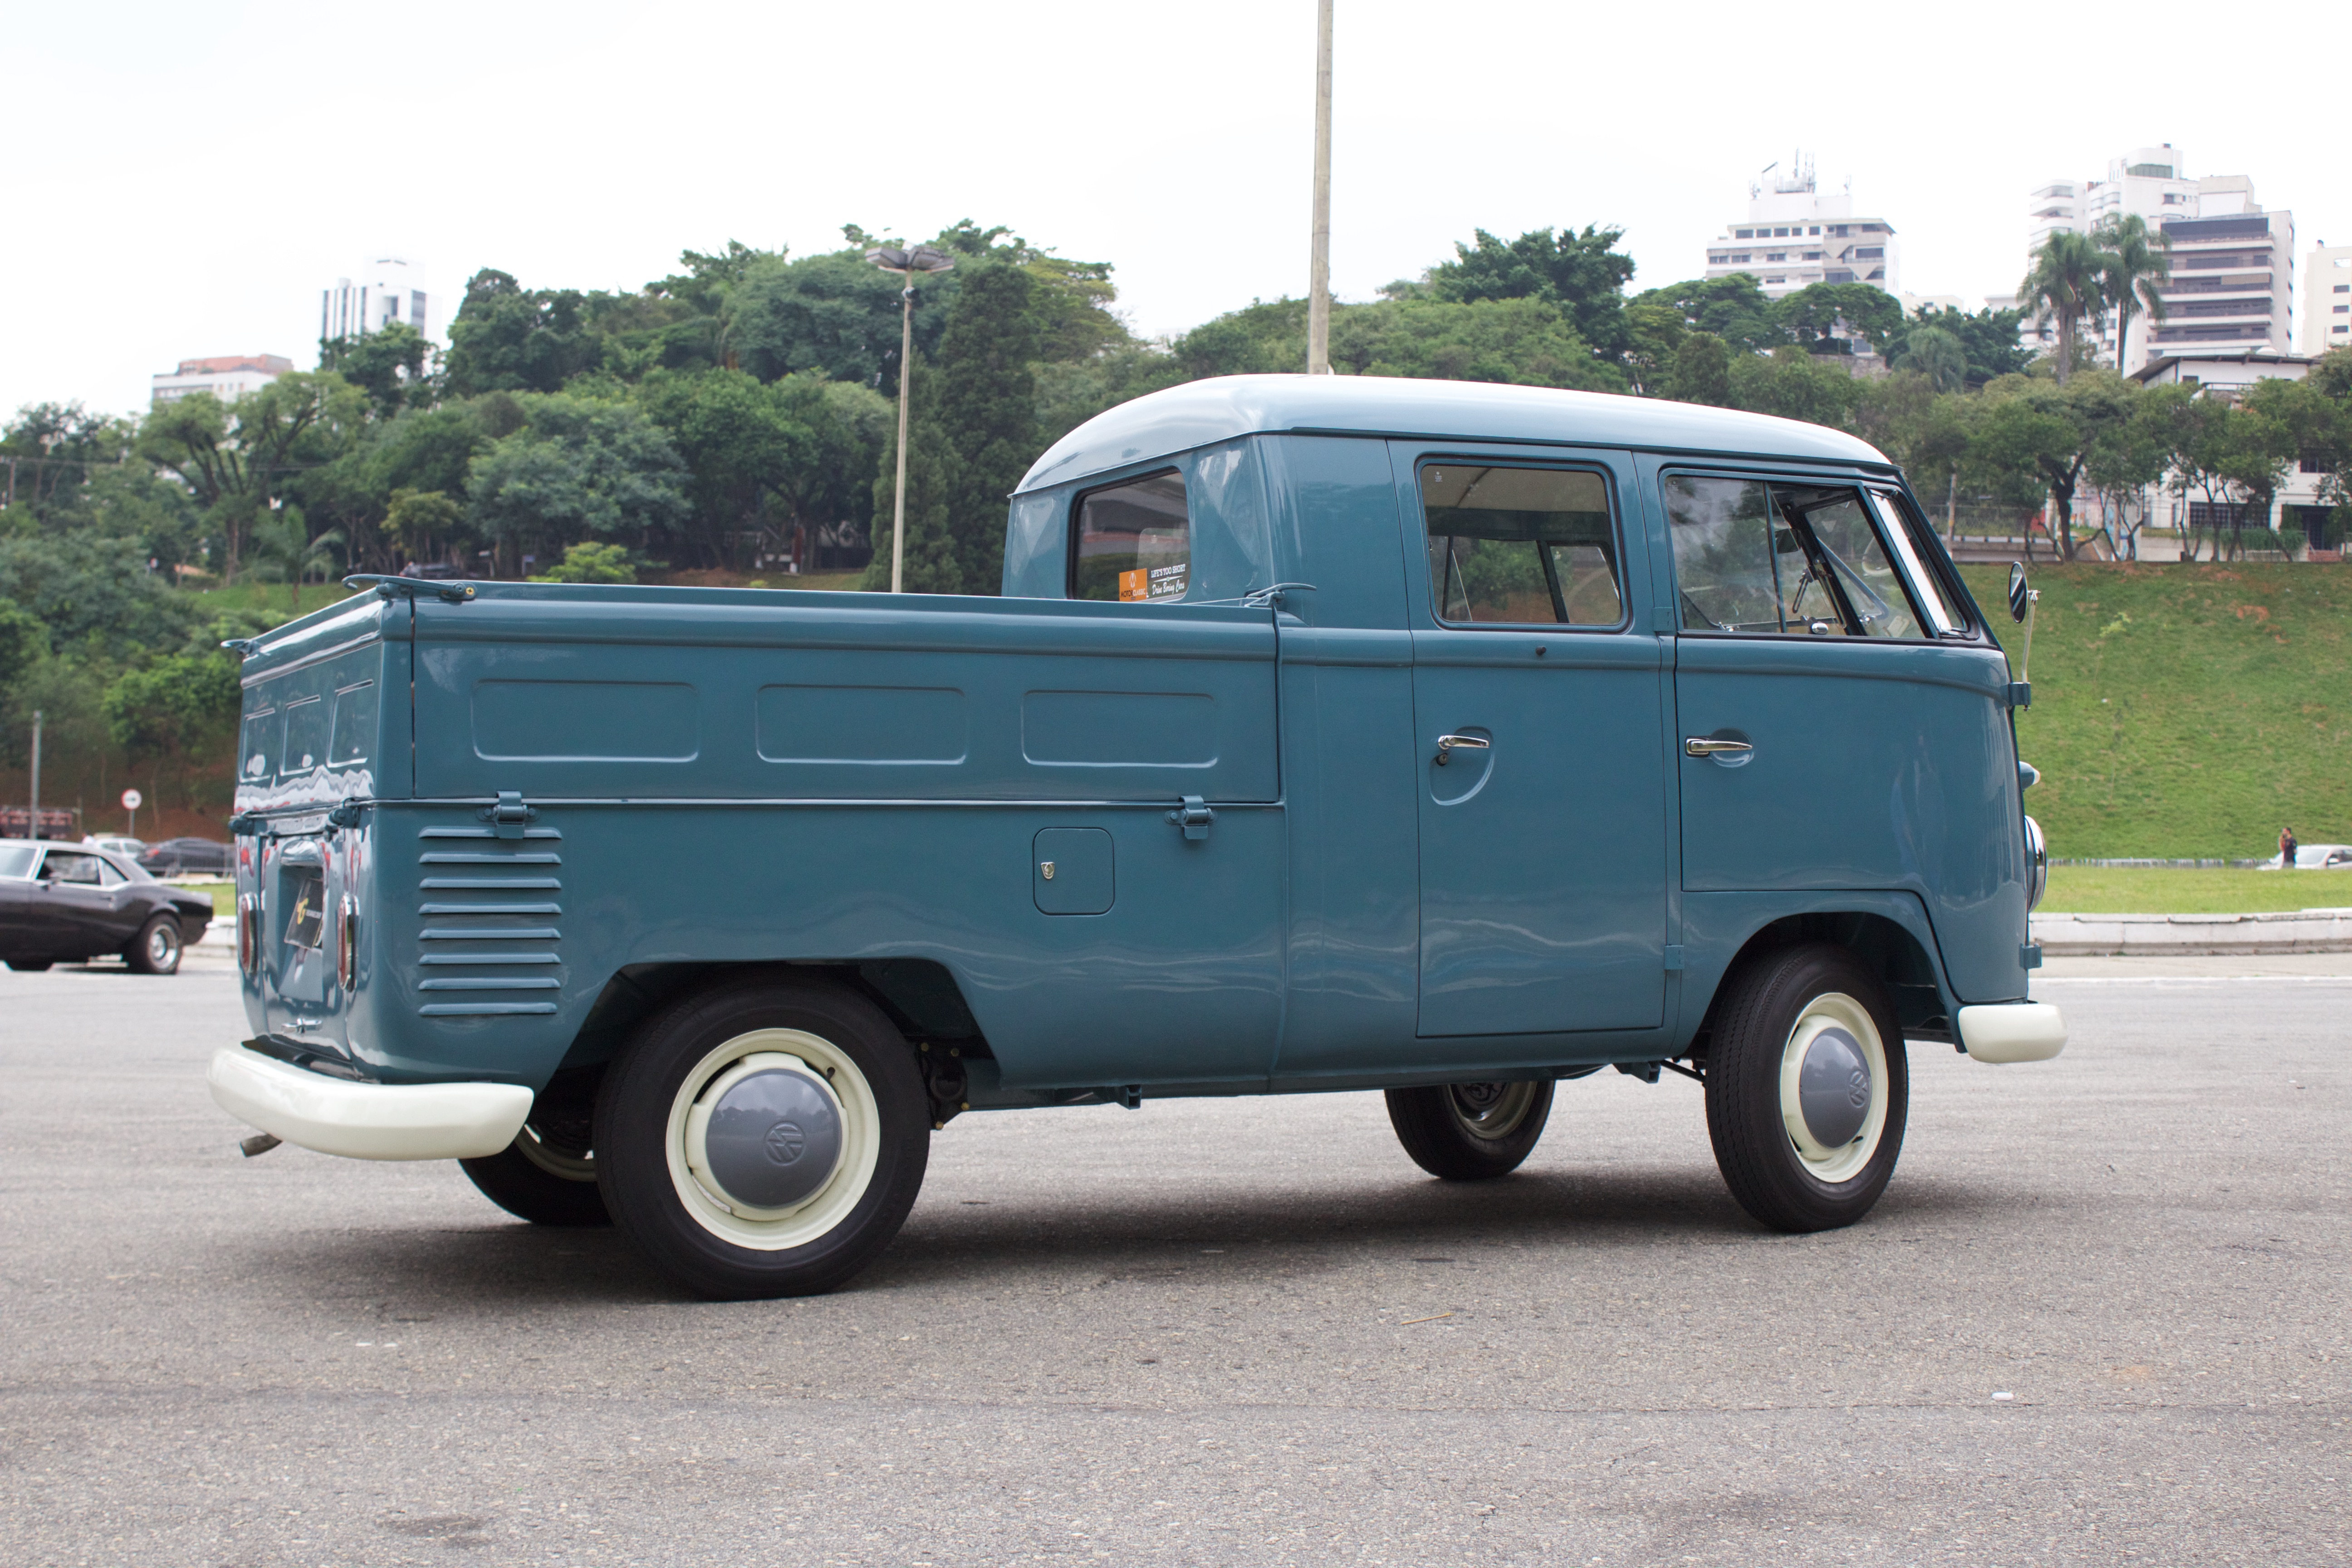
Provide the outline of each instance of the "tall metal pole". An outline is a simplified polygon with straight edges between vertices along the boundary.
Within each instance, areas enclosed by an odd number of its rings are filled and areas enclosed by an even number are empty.
[[[30,784],[30,808],[27,837],[36,840],[41,838],[39,813],[42,724],[42,710],[37,710],[34,715],[31,757]]]
[[[1329,180],[1331,121],[1333,0],[1318,0],[1312,224],[1307,356],[1307,372],[1311,374],[1329,374],[1328,343],[1330,308],[1329,278]]]
[[[902,292],[902,343],[894,503],[894,525],[891,594],[902,593],[909,394],[911,368],[911,310],[914,295],[911,271],[905,275],[905,286]]]

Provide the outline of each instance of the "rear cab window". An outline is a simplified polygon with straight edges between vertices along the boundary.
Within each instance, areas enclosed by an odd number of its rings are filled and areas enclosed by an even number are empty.
[[[1903,508],[1893,494],[1859,486],[1669,473],[1664,489],[1677,577],[1678,625],[1682,632],[1919,640],[1965,633],[1966,622],[1910,534]]]
[[[1159,603],[1182,600],[1189,593],[1192,560],[1190,521],[1184,479],[1172,468],[1085,493],[1076,502],[1067,593],[1074,599],[1129,603]]]
[[[1620,552],[1607,479],[1594,470],[1535,465],[1433,459],[1420,467],[1419,483],[1427,542],[1433,616],[1445,625],[1545,625],[1613,629],[1625,621]]]

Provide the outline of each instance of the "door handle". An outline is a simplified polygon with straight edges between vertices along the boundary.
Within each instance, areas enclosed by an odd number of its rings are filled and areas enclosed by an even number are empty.
[[[1755,747],[1748,742],[1703,737],[1685,738],[1684,744],[1685,754],[1691,757],[1703,758],[1721,754],[1741,754],[1752,752]]]
[[[1449,762],[1451,752],[1455,749],[1480,750],[1489,749],[1492,743],[1488,738],[1462,734],[1448,734],[1438,737],[1435,762],[1438,765],[1444,765]]]

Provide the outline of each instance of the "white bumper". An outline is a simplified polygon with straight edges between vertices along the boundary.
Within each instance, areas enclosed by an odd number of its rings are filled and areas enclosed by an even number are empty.
[[[371,1160],[428,1160],[483,1157],[501,1152],[514,1141],[535,1100],[531,1090],[518,1085],[475,1082],[397,1086],[352,1082],[314,1073],[235,1046],[215,1053],[206,1077],[214,1100],[231,1115],[286,1142],[325,1153]]]
[[[2046,1060],[2059,1056],[2066,1042],[2066,1029],[2060,1010],[2049,1004],[2029,1002],[1960,1007],[1956,1017],[1961,1042],[1969,1055],[1976,1060],[1996,1064]]]

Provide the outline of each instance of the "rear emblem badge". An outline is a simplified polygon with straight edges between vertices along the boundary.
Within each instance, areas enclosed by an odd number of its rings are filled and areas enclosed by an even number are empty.
[[[1052,861],[1047,861],[1040,863],[1040,869],[1043,879],[1048,880],[1054,879],[1055,873],[1055,863]]]
[[[779,1164],[790,1164],[799,1159],[806,1147],[806,1139],[801,1128],[792,1121],[779,1121],[765,1134],[764,1144],[770,1158]]]

